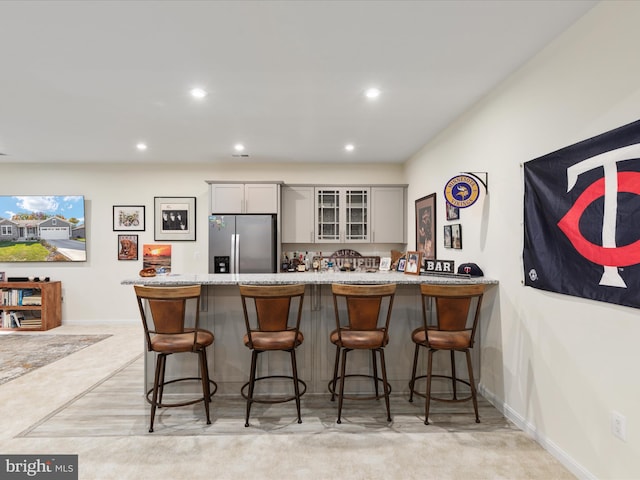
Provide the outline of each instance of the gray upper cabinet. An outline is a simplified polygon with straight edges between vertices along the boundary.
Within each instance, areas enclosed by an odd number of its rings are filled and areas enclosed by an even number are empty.
[[[275,214],[279,212],[279,183],[216,183],[208,182],[210,185],[210,213],[241,214],[246,214],[250,213],[259,214]]]
[[[371,187],[371,242],[376,243],[406,243],[406,188],[402,186],[383,187]]]
[[[314,186],[283,186],[281,191],[282,197],[282,207],[281,211],[282,227],[282,243],[314,243]]]

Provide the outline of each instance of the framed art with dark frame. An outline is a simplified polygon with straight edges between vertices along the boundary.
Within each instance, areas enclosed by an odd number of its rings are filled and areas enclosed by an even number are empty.
[[[406,263],[406,257],[403,257],[398,260],[397,271],[399,272],[403,272],[405,271]]]
[[[155,241],[196,241],[196,197],[154,197],[154,237]]]
[[[436,194],[434,193],[421,198],[415,201],[416,229],[416,250],[422,254],[421,260],[432,259],[436,259]]]
[[[131,235],[119,234],[118,237],[118,260],[138,260],[138,235]]]
[[[406,262],[404,272],[406,274],[420,275],[420,267],[422,264],[422,252],[416,251],[408,251],[406,257]]]
[[[452,248],[452,226],[450,225],[445,225],[444,228],[444,247],[447,248]]]
[[[131,205],[113,205],[113,231],[145,231],[145,206]]]
[[[448,202],[446,202],[446,220],[458,220],[460,217],[460,211],[459,207],[455,206]]]
[[[462,249],[462,241],[461,224],[454,224],[452,225],[451,226],[452,230],[451,237],[452,248],[455,249]]]

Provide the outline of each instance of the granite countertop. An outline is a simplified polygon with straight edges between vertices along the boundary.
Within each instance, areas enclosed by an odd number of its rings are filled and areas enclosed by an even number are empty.
[[[491,285],[498,284],[497,280],[484,277],[451,276],[429,275],[415,275],[393,272],[375,271],[377,272],[308,272],[278,273],[248,274],[177,274],[159,275],[155,277],[143,277],[122,280],[121,285],[185,285],[190,284],[213,285],[266,284],[293,284],[297,283],[320,284],[345,283],[352,284],[384,284],[388,283],[407,284],[419,284],[423,283],[438,284],[484,284]]]

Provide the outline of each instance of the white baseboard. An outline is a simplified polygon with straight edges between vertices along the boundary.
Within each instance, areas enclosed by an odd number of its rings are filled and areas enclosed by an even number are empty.
[[[556,444],[545,436],[544,433],[537,430],[536,426],[527,421],[524,417],[503,402],[492,392],[488,391],[484,385],[480,382],[478,386],[478,392],[507,418],[539,444],[543,448],[552,455],[573,474],[579,479],[588,480],[597,480],[597,478],[563,450]]]
[[[96,321],[94,320],[62,320],[62,325],[77,326],[85,326],[108,325],[117,325],[121,326],[124,325],[129,326],[136,325],[140,325],[141,320],[139,318],[135,319],[113,319]]]

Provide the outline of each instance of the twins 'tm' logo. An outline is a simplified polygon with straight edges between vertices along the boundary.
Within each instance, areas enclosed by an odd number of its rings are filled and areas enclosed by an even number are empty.
[[[617,163],[621,161],[640,158],[640,144],[635,144],[595,155],[567,168],[567,193],[574,187],[580,174],[602,167],[604,171],[604,176],[589,186],[576,200],[573,206],[558,223],[558,227],[562,230],[577,251],[586,259],[605,268],[599,284],[609,286],[627,288],[626,284],[618,272],[618,267],[640,264],[640,240],[620,247],[616,246],[616,222],[618,203],[618,191],[640,195],[640,172],[618,172]],[[586,208],[593,202],[604,196],[604,207],[602,231],[602,245],[595,244],[586,239],[579,230],[579,222]]]

